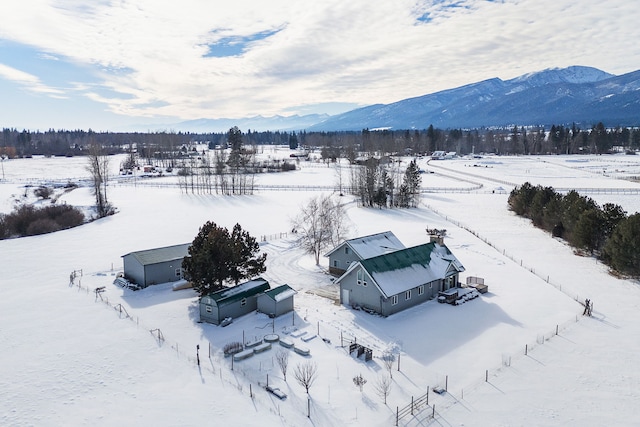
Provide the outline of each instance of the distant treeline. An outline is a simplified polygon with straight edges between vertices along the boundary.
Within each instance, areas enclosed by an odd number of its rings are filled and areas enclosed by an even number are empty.
[[[531,219],[534,225],[550,232],[553,236],[562,238],[575,248],[594,254],[618,273],[635,277],[640,276],[640,213],[628,216],[620,206],[608,203],[601,207],[591,198],[579,195],[574,189],[565,195],[558,193],[551,187],[533,186],[528,182],[511,191],[508,201],[510,209],[518,215]]]
[[[400,130],[372,130],[328,132],[245,131],[242,135],[244,145],[288,145],[292,148],[299,146],[325,148],[322,154],[325,158],[349,157],[349,153],[360,152],[429,154],[436,151],[456,152],[460,154],[489,153],[511,155],[532,154],[602,154],[610,152],[615,148],[633,151],[640,149],[640,130],[636,128],[606,128],[601,122],[589,129],[581,129],[575,125],[569,126],[560,125],[532,127],[488,128],[466,130],[460,129],[440,129],[430,126],[426,129]],[[206,143],[211,148],[228,146],[228,132],[214,133],[163,132],[147,133],[126,132],[122,133],[67,130],[30,131],[5,128],[0,135],[0,154],[9,157],[27,157],[35,155],[70,156],[85,154],[87,146],[96,144],[101,146],[108,155],[135,150],[140,157],[150,159],[169,159],[195,143]]]

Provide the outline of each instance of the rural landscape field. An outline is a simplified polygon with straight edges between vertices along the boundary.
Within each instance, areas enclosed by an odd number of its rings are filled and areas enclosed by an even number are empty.
[[[637,320],[640,292],[637,281],[615,276],[596,258],[576,252],[566,244],[508,210],[507,199],[512,189],[526,182],[576,191],[601,204],[616,203],[629,214],[640,211],[640,156],[627,155],[541,156],[471,156],[435,161],[416,159],[423,173],[419,207],[406,209],[361,208],[352,195],[338,196],[337,166],[311,153],[310,160],[297,162],[295,171],[257,175],[253,195],[234,196],[183,192],[176,176],[151,177],[119,175],[120,156],[111,156],[108,195],[117,213],[81,226],[48,234],[0,241],[4,274],[0,285],[0,344],[0,424],[13,426],[46,425],[133,425],[187,426],[206,425],[316,426],[357,425],[394,426],[454,425],[481,426],[512,425],[566,426],[635,425],[640,375],[635,362],[640,349],[640,324]],[[297,245],[290,221],[312,196],[332,193],[346,207],[350,238],[391,230],[407,247],[430,241],[426,229],[446,229],[445,243],[465,267],[461,282],[469,275],[484,278],[490,292],[461,305],[437,304],[436,299],[385,318],[335,303],[338,293],[324,257],[319,265]],[[260,241],[260,251],[267,254],[267,270],[262,276],[274,286],[287,284],[297,291],[294,312],[272,320],[262,313],[247,314],[225,327],[200,322],[195,290],[174,290],[171,282],[133,291],[112,284],[122,267],[122,255],[134,251],[191,242],[207,220],[231,228],[236,222]],[[4,160],[0,190],[0,212],[7,213],[21,203],[43,204],[33,194],[34,186],[77,183],[80,187],[68,192],[57,190],[56,201],[87,209],[94,203],[84,157],[43,157]],[[224,345],[272,333],[304,341],[311,355],[290,354],[289,367],[312,361],[320,374],[307,394],[289,372],[286,383],[275,359],[277,347],[241,362],[222,355]],[[396,355],[389,395],[384,403],[376,389],[376,381],[388,371],[381,356],[387,352]],[[355,340],[374,351],[370,362],[349,354],[347,342]],[[260,156],[288,158],[289,147],[264,146]],[[282,400],[264,390],[267,382],[288,395]],[[424,404],[401,416],[397,415],[419,397]],[[594,303],[592,316],[583,316],[585,298]],[[361,390],[352,380],[359,375],[367,380]],[[447,389],[443,394],[433,393],[433,387]]]

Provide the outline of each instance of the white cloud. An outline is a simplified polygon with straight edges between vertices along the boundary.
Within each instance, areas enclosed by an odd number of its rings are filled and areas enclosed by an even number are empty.
[[[39,78],[33,75],[0,63],[0,78],[12,81],[32,92],[46,94],[58,98],[65,98],[62,90],[50,87],[42,83]]]
[[[636,22],[636,6],[627,0],[610,0],[605,6],[594,0],[519,0],[498,2],[485,0],[437,1],[400,0],[395,2],[278,0],[271,1],[241,0],[234,1],[186,0],[179,2],[143,0],[87,2],[68,0],[26,0],[17,4],[0,4],[0,14],[13,17],[0,27],[0,38],[33,46],[51,56],[90,67],[112,96],[98,95],[99,90],[90,89],[87,96],[122,114],[147,116],[160,115],[188,118],[209,117],[238,117],[262,114],[294,113],[290,107],[338,102],[365,105],[402,99],[493,77],[508,78],[549,67],[588,64],[616,74],[638,69],[640,29]],[[241,39],[273,31],[270,37],[249,42],[241,55],[232,57],[206,57],[212,44],[231,38]]]

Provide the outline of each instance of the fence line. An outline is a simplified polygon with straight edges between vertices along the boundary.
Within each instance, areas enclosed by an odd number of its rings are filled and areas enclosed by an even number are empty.
[[[483,384],[490,383],[490,379],[498,376],[515,361],[521,361],[531,353],[541,346],[572,326],[579,322],[582,316],[578,315],[562,324],[558,324],[553,328],[537,336],[534,343],[530,342],[525,343],[521,351],[514,354],[503,354],[501,364],[496,368],[487,369],[483,372],[479,372],[477,380],[467,385],[467,395],[476,393]],[[459,397],[450,390],[446,391],[453,399],[442,402],[438,402],[439,411],[433,411],[433,415],[429,414],[425,420],[435,418],[435,414],[441,414],[461,400],[464,400],[465,389],[461,387]],[[448,389],[451,389],[450,385]]]
[[[519,259],[505,250],[507,249],[500,248],[488,239],[466,225],[442,213],[430,205],[425,204],[426,207],[449,222],[470,233],[501,254],[528,271],[573,299],[578,302],[581,302],[579,294],[570,293],[566,288],[563,289],[562,284],[553,282],[549,274],[539,272],[533,267],[527,265],[521,258]]]
[[[79,292],[84,292],[88,295],[95,293],[95,303],[101,303],[105,306],[113,309],[120,319],[128,320],[135,324],[138,329],[147,330],[159,348],[167,349],[175,353],[176,357],[185,361],[193,367],[198,369],[200,373],[205,372],[220,379],[224,383],[237,388],[242,394],[246,394],[255,402],[259,402],[270,411],[279,415],[279,407],[277,412],[270,408],[273,404],[267,393],[262,396],[256,394],[251,386],[252,382],[249,378],[246,368],[239,364],[231,364],[231,369],[224,364],[225,357],[220,357],[220,351],[212,352],[211,343],[207,340],[209,347],[209,364],[201,363],[199,354],[185,351],[187,346],[180,346],[178,342],[164,335],[160,328],[155,328],[148,325],[137,316],[130,316],[121,304],[114,304],[109,301],[107,296],[103,297],[101,292],[90,288],[82,284],[82,270],[75,270],[71,273],[69,287],[76,287]],[[243,390],[243,384],[238,381],[238,375],[244,377],[250,390]],[[202,359],[207,360],[204,354]],[[208,350],[203,349],[203,354]],[[260,383],[254,385],[261,386]]]

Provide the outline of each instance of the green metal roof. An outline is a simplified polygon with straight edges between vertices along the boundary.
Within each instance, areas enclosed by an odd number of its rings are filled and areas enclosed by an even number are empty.
[[[370,273],[380,273],[389,271],[393,271],[409,267],[415,264],[429,265],[431,258],[431,253],[435,248],[435,243],[429,243],[400,250],[360,261],[361,265]],[[452,253],[445,246],[448,255]]]
[[[152,249],[133,252],[122,256],[132,255],[141,265],[149,265],[181,259],[188,255],[188,249],[192,243],[188,243],[177,245]]]
[[[292,289],[289,285],[285,284],[269,290],[264,293],[274,301],[279,301],[287,298],[297,293],[296,291]]]
[[[242,299],[250,297],[270,289],[269,282],[259,277],[258,278],[227,288],[209,294],[205,297],[212,299],[218,307],[229,304]]]

